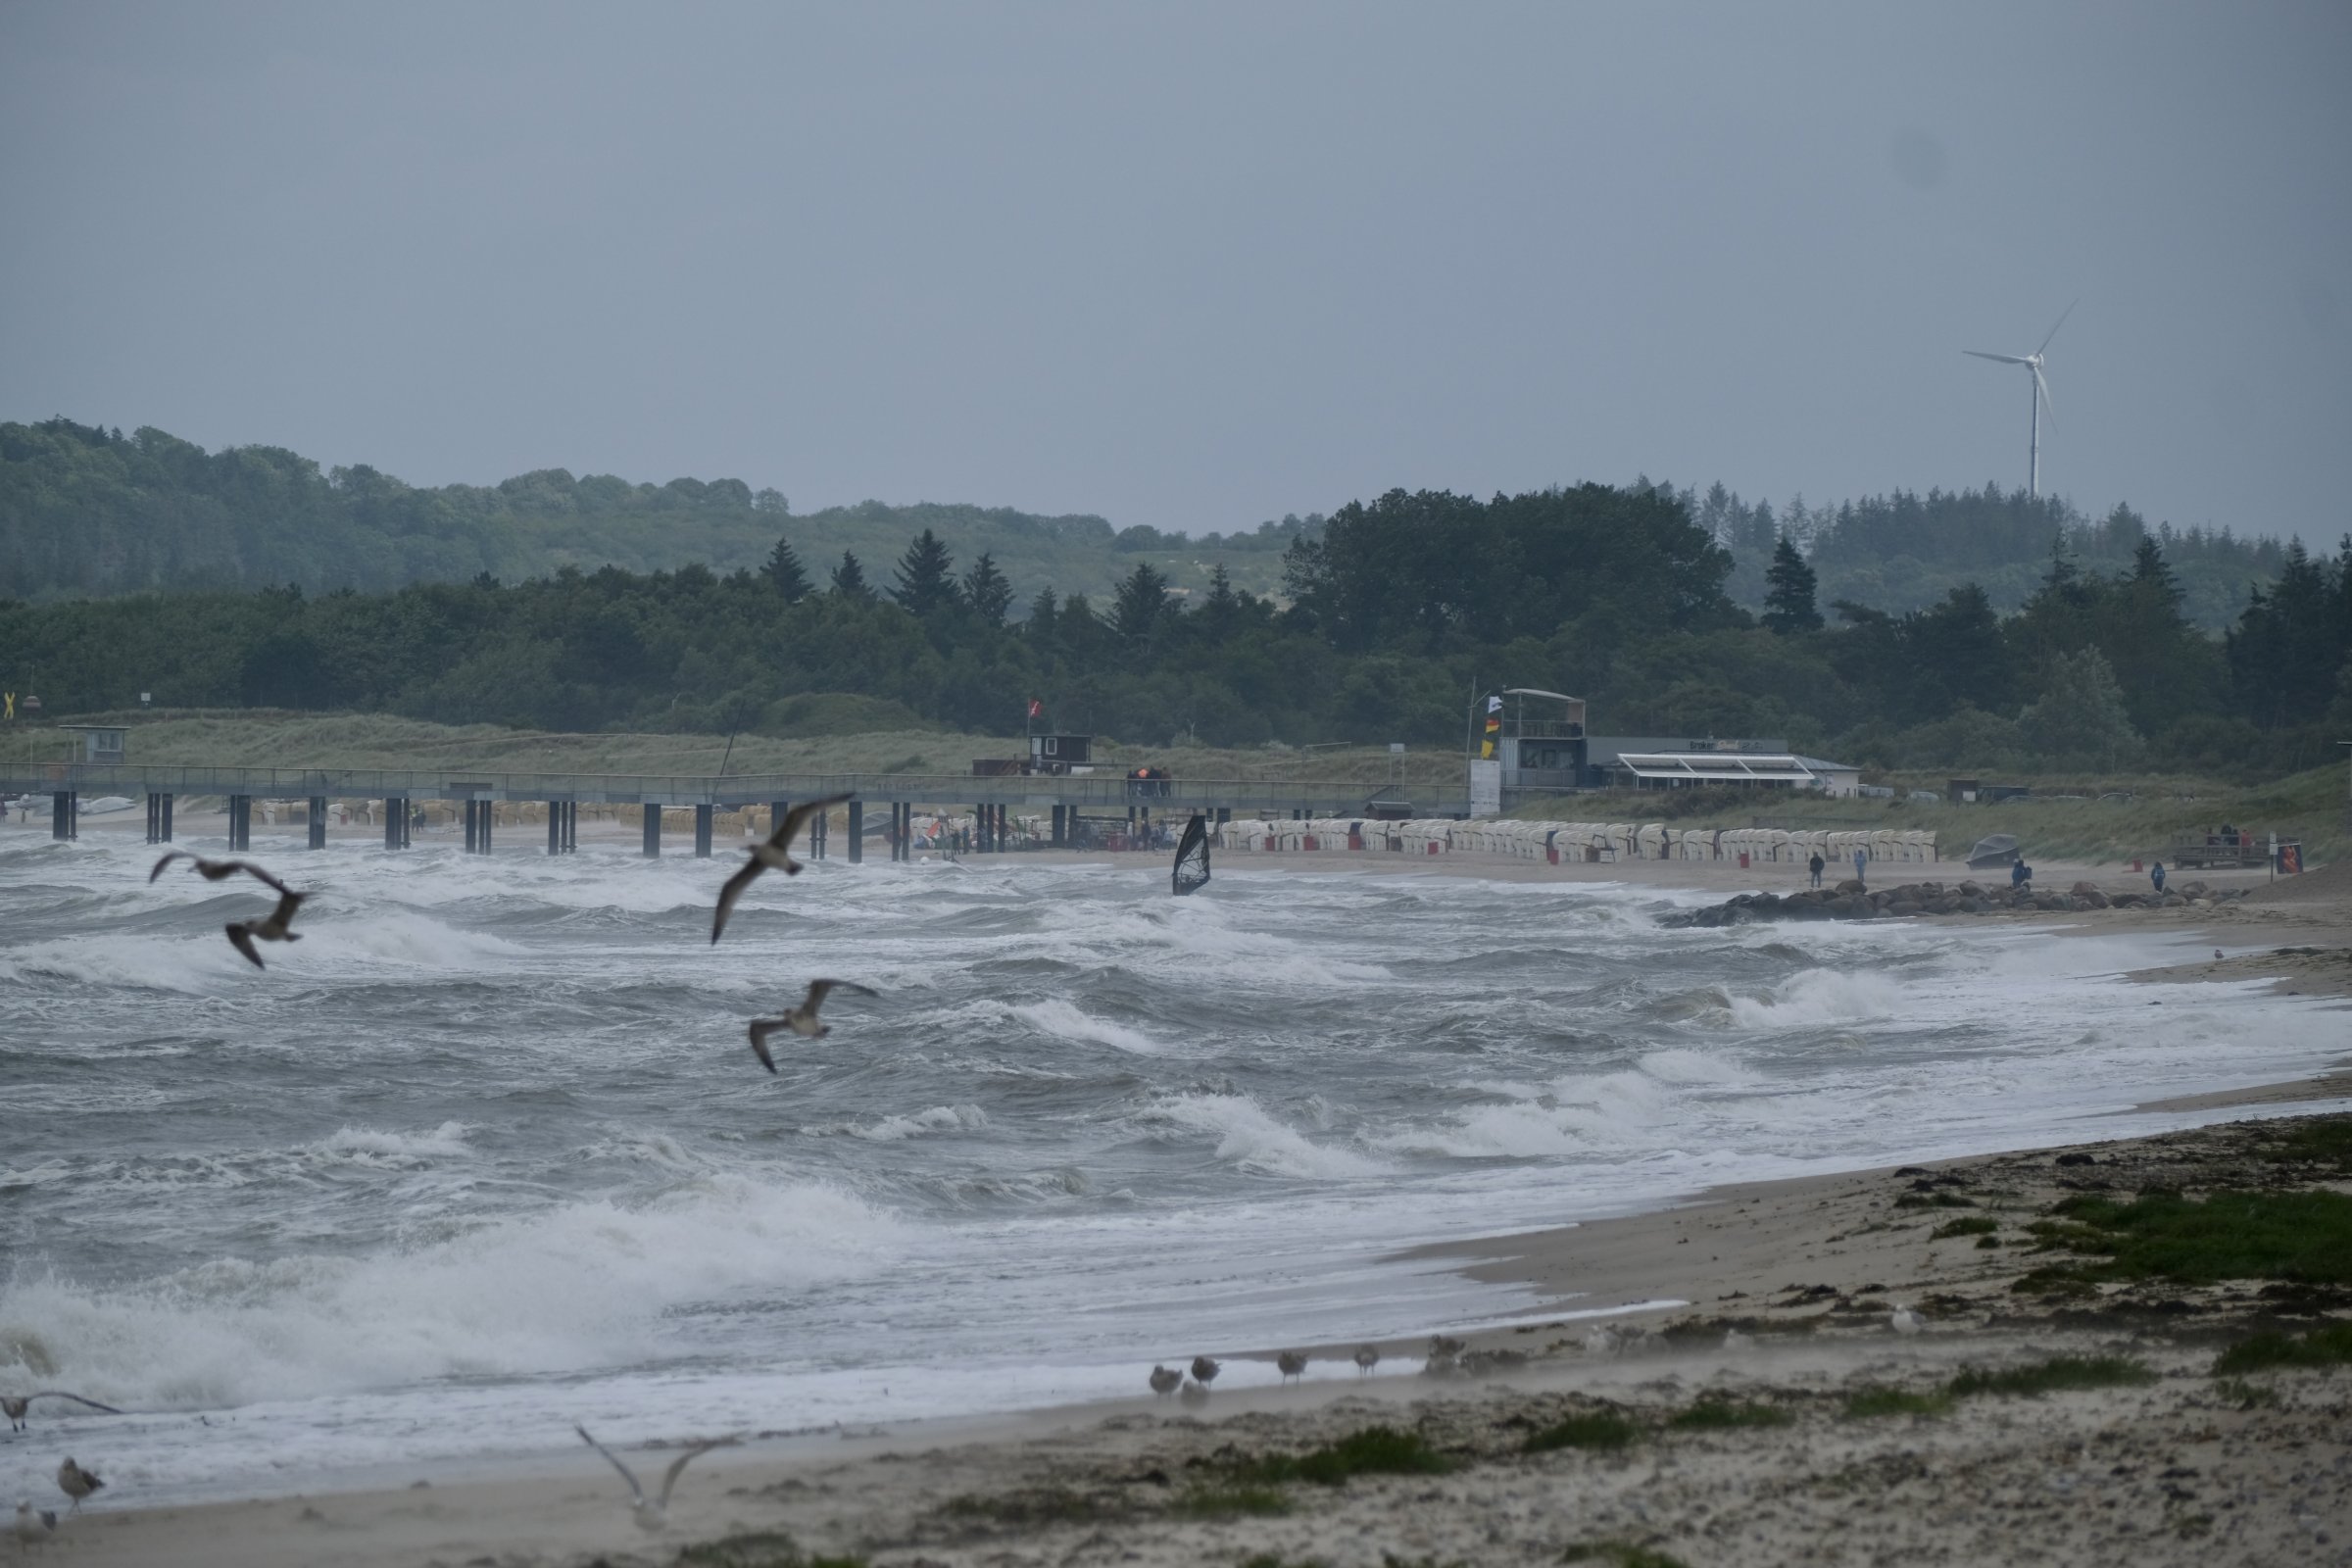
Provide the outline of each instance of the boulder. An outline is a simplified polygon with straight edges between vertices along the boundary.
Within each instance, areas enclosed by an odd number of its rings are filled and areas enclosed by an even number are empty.
[[[1849,878],[1837,883],[1834,892],[1839,896],[1848,896],[1862,894],[1867,891],[1865,883],[1861,879]]]

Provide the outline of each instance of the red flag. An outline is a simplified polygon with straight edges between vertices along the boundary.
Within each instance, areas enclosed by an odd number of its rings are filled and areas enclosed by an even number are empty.
[[[1034,719],[1040,716],[1042,712],[1042,704],[1040,700],[1032,699],[1028,706],[1028,717]]]

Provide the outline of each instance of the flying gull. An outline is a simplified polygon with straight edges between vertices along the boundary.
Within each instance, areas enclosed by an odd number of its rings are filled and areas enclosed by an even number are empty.
[[[266,967],[254,944],[257,940],[292,942],[302,940],[301,935],[290,931],[289,926],[299,907],[308,895],[284,890],[281,885],[279,902],[270,915],[264,919],[227,923],[224,928],[228,939],[239,952],[258,968]]]
[[[833,979],[819,979],[811,982],[802,1004],[777,1018],[751,1020],[748,1031],[751,1044],[761,1064],[773,1075],[777,1070],[766,1044],[771,1035],[787,1030],[805,1038],[822,1038],[830,1033],[830,1027],[818,1021],[818,1013],[825,997],[836,989],[869,997],[879,995],[872,989],[857,983]]]
[[[4,1413],[10,1421],[12,1431],[27,1430],[25,1417],[31,1400],[43,1397],[59,1397],[66,1398],[106,1413],[122,1414],[119,1409],[65,1391],[41,1391],[22,1396],[0,1396],[0,1413]]]
[[[654,1500],[648,1498],[634,1474],[620,1459],[590,1436],[583,1426],[575,1426],[575,1432],[617,1470],[631,1490],[633,1517],[640,1528],[657,1533],[666,1526],[666,1509],[679,1475],[694,1458],[713,1447],[724,1446],[733,1440],[705,1441],[693,1445],[671,1462],[664,1476],[660,1496]]]
[[[57,1472],[58,1484],[73,1501],[69,1512],[77,1512],[82,1501],[106,1484],[94,1473],[79,1467],[70,1455],[63,1462]]]
[[[722,886],[714,916],[711,941],[715,945],[732,910],[748,887],[765,869],[779,869],[788,875],[797,875],[804,867],[789,855],[791,844],[808,820],[832,807],[848,802],[852,797],[846,794],[790,806],[768,839],[751,848],[749,861]]]
[[[161,857],[151,870],[149,882],[155,882],[166,867],[177,860],[185,859],[191,862],[191,868],[207,880],[218,882],[239,873],[252,875],[281,893],[285,891],[283,884],[266,870],[248,861],[236,860],[210,860],[188,852],[173,850]]]

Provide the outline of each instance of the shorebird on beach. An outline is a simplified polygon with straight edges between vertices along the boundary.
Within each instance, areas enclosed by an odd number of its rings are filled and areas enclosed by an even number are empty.
[[[658,1532],[666,1527],[666,1509],[680,1474],[693,1459],[713,1447],[724,1446],[733,1440],[707,1441],[694,1444],[669,1464],[658,1498],[648,1498],[634,1474],[620,1459],[590,1436],[583,1426],[575,1426],[575,1432],[621,1475],[632,1493],[632,1510],[636,1523],[647,1532]]]
[[[21,1499],[15,1515],[15,1532],[20,1544],[20,1551],[28,1550],[33,1544],[43,1541],[57,1529],[58,1517],[54,1510],[34,1510],[27,1499]]]
[[[1287,1382],[1295,1378],[1301,1379],[1308,1364],[1308,1358],[1303,1352],[1286,1351],[1278,1352],[1277,1366],[1283,1380]]]
[[[1354,1353],[1353,1360],[1359,1371],[1359,1375],[1369,1376],[1381,1359],[1381,1353],[1375,1346],[1367,1344],[1358,1348]]]
[[[793,840],[811,817],[851,799],[847,794],[790,806],[768,839],[752,847],[749,861],[723,884],[714,914],[711,941],[715,945],[735,905],[749,886],[765,869],[779,869],[788,875],[797,875],[804,867],[789,853]]]
[[[96,1474],[79,1466],[70,1455],[62,1463],[57,1472],[58,1486],[73,1499],[69,1513],[77,1512],[83,1500],[106,1485]]]
[[[1204,1355],[1198,1355],[1191,1364],[1191,1370],[1193,1377],[1205,1387],[1213,1382],[1221,1369],[1217,1361]]]
[[[1188,1381],[1182,1385],[1179,1395],[1180,1402],[1187,1407],[1199,1407],[1206,1404],[1209,1398],[1209,1390],[1206,1385],[1196,1381]]]
[[[27,1431],[26,1415],[31,1400],[44,1397],[57,1397],[69,1399],[105,1413],[123,1414],[120,1409],[63,1391],[40,1391],[23,1396],[0,1396],[0,1412],[8,1416],[12,1431]]]
[[[1157,1396],[1164,1397],[1174,1395],[1183,1381],[1182,1372],[1155,1364],[1150,1375],[1150,1386]]]
[[[835,979],[819,979],[811,982],[802,1004],[776,1018],[751,1020],[748,1031],[752,1048],[763,1066],[772,1074],[777,1071],[767,1045],[770,1035],[787,1030],[805,1038],[823,1038],[831,1029],[819,1021],[818,1013],[825,997],[836,990],[871,997],[878,995],[876,991],[860,984]]]
[[[1889,1326],[1897,1335],[1910,1336],[1917,1335],[1923,1331],[1925,1320],[1915,1311],[1906,1305],[1898,1303],[1889,1315]]]
[[[1603,1324],[1589,1330],[1583,1338],[1583,1348],[1587,1353],[1599,1356],[1613,1356],[1620,1350],[1622,1343],[1617,1333]]]

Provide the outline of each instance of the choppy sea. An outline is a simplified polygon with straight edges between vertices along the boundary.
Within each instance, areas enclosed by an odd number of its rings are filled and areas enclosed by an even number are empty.
[[[1702,896],[1618,884],[1544,884],[1224,863],[1202,894],[1172,900],[1161,861],[823,864],[757,884],[717,948],[707,941],[715,887],[735,864],[593,848],[564,858],[256,840],[254,854],[316,894],[263,974],[236,957],[220,927],[267,908],[253,883],[145,878],[154,852],[128,840],[57,845],[28,832],[0,839],[0,1390],[61,1386],[135,1412],[117,1419],[42,1403],[32,1438],[0,1439],[0,1495],[43,1495],[63,1445],[129,1502],[294,1493],[342,1473],[567,1448],[574,1420],[616,1439],[887,1421],[1135,1394],[1154,1358],[1488,1323],[1564,1305],[1390,1256],[1403,1247],[1661,1206],[1706,1186],[2181,1125],[2189,1116],[2110,1115],[2139,1101],[2291,1077],[2340,1053],[2343,1014],[2244,985],[2129,986],[2121,972],[2182,956],[2157,936],[2055,940],[2013,925],[1819,924],[1672,932],[1655,917]],[[834,999],[829,1039],[785,1042],[776,1078],[758,1069],[743,1029],[821,974],[864,981],[883,995]]]

